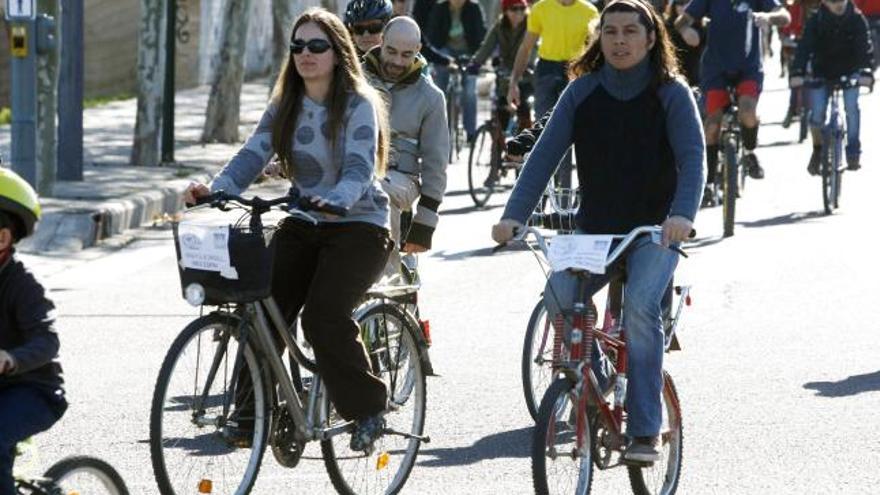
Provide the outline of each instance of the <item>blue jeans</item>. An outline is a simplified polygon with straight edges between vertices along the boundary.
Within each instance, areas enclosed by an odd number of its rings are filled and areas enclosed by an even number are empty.
[[[561,94],[569,82],[564,63],[540,59],[535,67],[534,85],[535,99],[534,104],[536,121],[541,118],[549,111],[554,108]],[[555,177],[555,185],[562,187],[571,187],[573,172],[571,150],[569,149],[560,161]]]
[[[0,495],[15,495],[13,471],[14,452],[17,444],[26,439],[40,432],[47,430],[58,420],[66,405],[62,399],[58,398],[59,404],[52,404],[53,398],[46,393],[30,385],[16,385],[0,390]]]
[[[630,437],[645,436],[655,436],[659,434],[662,417],[662,366],[664,350],[664,339],[661,304],[678,262],[678,254],[672,250],[653,243],[648,236],[643,236],[634,242],[626,254],[627,280],[624,297],[623,322],[626,331],[628,359],[626,409],[628,414],[627,433]],[[550,315],[571,311],[576,296],[578,277],[568,271],[555,273],[549,278],[544,294],[544,302]],[[586,293],[591,296],[608,283],[608,275],[590,275]],[[601,372],[600,354],[595,346],[592,351],[594,368],[598,378]]]
[[[462,74],[462,92],[460,96],[460,104],[463,112],[462,117],[463,126],[469,138],[475,134],[477,125],[477,107],[476,84],[477,79],[476,75]],[[448,88],[450,76],[449,68],[442,66],[434,65],[434,83],[448,96]],[[444,53],[453,57],[463,55],[460,53],[454,53],[447,50],[440,50]]]
[[[860,109],[858,104],[859,88],[855,87],[843,91],[844,106],[846,117],[846,128],[847,140],[846,153],[847,157],[859,157],[861,150],[859,137],[860,133]],[[830,90],[826,85],[809,89],[809,102],[812,111],[810,123],[811,127],[821,129],[826,123],[828,106],[830,95]]]

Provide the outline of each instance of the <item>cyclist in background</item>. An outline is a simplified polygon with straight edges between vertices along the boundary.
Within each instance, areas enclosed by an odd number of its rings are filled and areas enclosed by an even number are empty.
[[[691,87],[699,86],[700,60],[705,46],[706,36],[705,29],[702,24],[702,20],[696,20],[692,25],[680,32],[674,28],[675,21],[684,11],[690,0],[673,0],[667,6],[665,12],[666,28],[676,49],[680,68]]]
[[[270,158],[277,153],[293,187],[319,205],[331,204],[348,209],[347,217],[338,217],[324,213],[312,213],[319,223],[315,225],[292,215],[283,219],[273,237],[275,251],[272,293],[289,323],[300,314],[302,328],[313,349],[320,373],[339,416],[355,422],[350,447],[363,452],[383,433],[387,394],[386,385],[374,375],[357,324],[352,318],[353,310],[382,271],[393,244],[390,238],[388,196],[381,190],[377,176],[383,174],[387,156],[387,122],[382,101],[365,79],[352,40],[339,17],[323,9],[313,7],[297,18],[292,29],[290,55],[283,68],[268,107],[251,137],[208,186],[193,182],[183,196],[187,203],[218,190],[240,195],[263,171]],[[243,438],[249,435],[232,431],[229,436]],[[239,429],[254,427],[240,424]]]
[[[509,83],[518,50],[526,34],[526,28],[528,16],[528,4],[526,0],[502,0],[502,13],[489,32],[473,59],[469,72],[478,73],[479,68],[498,50],[498,61],[496,72],[502,74],[506,73],[506,77],[496,77],[496,96],[498,104],[501,128],[506,130],[511,116],[507,99]],[[520,101],[516,108],[519,131],[531,126],[531,110],[528,99],[532,92],[532,78],[529,69],[525,76],[520,79],[519,84]],[[534,50],[527,66],[532,67],[534,62]]]
[[[743,140],[744,155],[743,165],[751,178],[760,179],[764,177],[764,172],[754,152],[758,141],[759,120],[756,111],[764,77],[761,44],[761,28],[769,25],[786,26],[790,19],[787,10],[776,0],[693,0],[676,22],[676,28],[682,33],[698,19],[709,17],[708,38],[701,66],[701,89],[706,100],[706,117],[705,127],[708,174],[707,183],[714,183],[717,174],[719,159],[719,144],[722,115],[729,102],[728,86],[735,87]]]
[[[867,19],[872,37],[872,42],[874,49],[874,59],[873,68],[876,70],[880,65],[880,39],[880,0],[855,0],[854,2],[857,7]]]
[[[567,63],[579,56],[590,39],[599,13],[595,6],[585,0],[539,0],[533,6],[527,21],[527,31],[517,53],[509,86],[507,101],[514,105],[519,105],[522,98],[519,92],[519,83],[524,74],[532,53],[540,39],[534,78],[535,102],[535,115],[542,116],[551,110],[568,82]],[[560,187],[571,187],[571,153],[566,153],[556,181]]]
[[[15,243],[32,234],[41,214],[37,194],[27,182],[10,170],[0,169],[0,494],[11,495],[15,493],[13,474],[13,466],[16,444],[32,436],[48,429],[60,419],[67,407],[63,387],[62,371],[58,360],[59,340],[55,327],[54,303],[47,298],[45,289],[15,255]]]
[[[703,183],[704,142],[698,109],[689,86],[678,76],[677,61],[663,21],[650,5],[639,0],[617,0],[609,3],[600,17],[599,38],[571,68],[574,80],[566,87],[534,149],[529,156],[498,224],[493,227],[492,238],[500,244],[511,240],[533,210],[565,151],[574,144],[583,199],[575,218],[579,234],[625,234],[637,226],[663,224],[662,246],[643,236],[625,256],[628,273],[624,319],[627,325],[629,390],[626,397],[627,433],[633,440],[624,454],[626,461],[653,462],[659,458],[657,444],[661,421],[661,398],[664,339],[661,320],[661,302],[678,261],[678,254],[668,247],[687,239],[699,206]],[[571,310],[576,297],[577,277],[568,271],[554,273],[548,281],[544,301],[549,315]],[[596,293],[608,280],[599,274],[590,278],[588,294]]]
[[[822,137],[822,128],[825,124],[830,90],[825,83],[847,76],[857,77],[860,85],[871,86],[874,81],[872,72],[873,49],[866,19],[849,0],[823,0],[819,11],[808,20],[791,71],[792,76],[790,82],[792,87],[803,86],[806,66],[811,63],[813,77],[822,80],[823,84],[811,89],[811,120],[810,125],[813,143],[813,149],[807,170],[812,176],[820,173]],[[847,143],[845,152],[848,170],[854,171],[860,169],[860,131],[859,86],[844,89],[843,94],[846,119]]]
[[[357,49],[358,55],[362,56],[373,48],[379,46],[382,42],[382,31],[389,20],[397,16],[407,15],[406,8],[406,0],[351,0],[348,4],[344,15],[345,21]],[[423,39],[421,54],[428,62],[444,66],[448,66],[455,63],[452,58],[441,53]]]
[[[398,248],[403,240],[402,252],[411,253],[424,252],[431,248],[431,240],[439,219],[438,212],[447,184],[446,170],[449,153],[449,138],[443,93],[421,71],[425,64],[419,57],[421,33],[415,21],[407,17],[391,19],[384,32],[382,45],[371,50],[364,58],[365,74],[370,82],[382,95],[389,108],[391,132],[391,150],[388,170],[380,185],[390,198],[391,214],[390,221],[395,247],[386,266],[385,274],[392,277],[399,273],[401,260]],[[401,211],[410,212],[417,199],[418,208],[408,233],[401,233]]]
[[[435,4],[431,10],[430,19],[426,33],[429,42],[446,54],[456,59],[471,58],[482,42],[486,33],[484,17],[481,5],[474,0],[447,0]],[[463,76],[461,99],[463,126],[466,132],[468,142],[472,141],[476,130],[477,114],[476,77],[470,74]],[[435,83],[448,95],[449,90],[450,68],[435,65]]]

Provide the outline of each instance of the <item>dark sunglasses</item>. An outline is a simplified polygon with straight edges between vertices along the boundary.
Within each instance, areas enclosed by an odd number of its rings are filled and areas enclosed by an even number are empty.
[[[516,6],[506,9],[506,10],[514,12],[521,13],[525,12],[526,8],[527,7],[521,6]]]
[[[377,23],[362,24],[352,25],[351,30],[353,34],[358,35],[362,35],[366,33],[373,34],[379,34],[384,28],[384,23],[379,22]]]
[[[307,41],[300,39],[296,39],[290,43],[290,48],[291,52],[298,55],[302,53],[304,49],[308,48],[309,52],[316,54],[321,54],[332,48],[332,45],[327,39],[315,38]]]
[[[835,4],[844,2],[846,0],[828,0],[829,3],[833,3]]]

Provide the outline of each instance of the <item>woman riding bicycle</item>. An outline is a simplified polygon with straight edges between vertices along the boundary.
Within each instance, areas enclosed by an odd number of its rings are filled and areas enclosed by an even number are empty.
[[[207,188],[204,184],[191,184],[185,197],[188,202],[220,189],[238,195],[258,177],[276,152],[284,170],[294,186],[319,205],[332,204],[349,210],[344,218],[316,212],[317,226],[293,216],[283,219],[273,239],[275,256],[272,292],[289,322],[301,312],[301,324],[314,351],[318,367],[337,411],[344,419],[357,421],[351,444],[352,450],[365,450],[382,433],[387,394],[384,383],[374,376],[351,312],[383,269],[391,248],[388,199],[376,181],[385,168],[387,155],[387,125],[381,101],[364,78],[355,48],[343,23],[326,9],[309,9],[293,23],[289,57],[282,70],[269,105],[252,136]]]
[[[704,141],[698,109],[687,83],[679,77],[675,53],[662,19],[649,5],[638,0],[618,0],[609,4],[600,17],[599,37],[570,68],[574,80],[567,86],[527,162],[498,224],[493,227],[492,236],[499,244],[511,240],[533,210],[566,149],[574,144],[582,200],[575,220],[580,234],[625,234],[637,226],[663,224],[662,246],[644,237],[636,241],[625,257],[628,274],[624,312],[629,356],[629,386],[626,406],[628,414],[627,435],[634,440],[625,453],[626,461],[652,462],[660,458],[656,446],[661,420],[662,367],[664,338],[661,322],[661,301],[679,258],[670,247],[688,237],[699,205],[704,180],[703,171]],[[571,310],[574,302],[577,277],[569,272],[556,272],[549,278],[544,299],[550,315]],[[589,294],[596,293],[607,280],[600,276],[590,278]]]
[[[511,116],[507,101],[508,87],[518,49],[525,35],[528,15],[528,4],[526,0],[502,0],[502,8],[503,12],[491,29],[474,56],[472,63],[468,68],[468,72],[472,74],[478,73],[479,69],[494,53],[497,47],[499,63],[496,68],[496,96],[498,104],[501,128],[506,130]],[[532,83],[530,74],[522,79],[519,84],[521,99],[516,108],[518,120],[518,132],[531,126],[531,109],[527,98],[533,93]],[[529,67],[533,66],[536,53],[533,52]]]

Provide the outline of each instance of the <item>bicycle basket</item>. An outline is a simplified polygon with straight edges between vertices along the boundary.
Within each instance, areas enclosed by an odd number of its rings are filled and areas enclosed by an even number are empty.
[[[173,230],[182,294],[186,299],[186,290],[192,284],[199,284],[204,290],[204,305],[218,305],[230,303],[248,303],[268,297],[271,292],[272,271],[274,258],[270,241],[274,228],[265,228],[257,233],[245,226],[208,226],[174,223]]]

